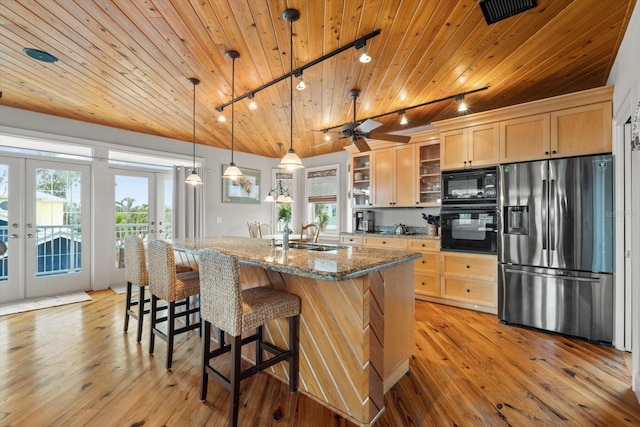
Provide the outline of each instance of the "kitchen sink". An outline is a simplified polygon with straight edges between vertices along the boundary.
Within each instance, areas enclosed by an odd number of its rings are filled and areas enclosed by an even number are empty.
[[[300,249],[325,252],[328,251],[335,251],[341,248],[341,247],[333,245],[320,244],[312,243],[305,243],[293,242],[289,244],[289,248],[296,249]]]

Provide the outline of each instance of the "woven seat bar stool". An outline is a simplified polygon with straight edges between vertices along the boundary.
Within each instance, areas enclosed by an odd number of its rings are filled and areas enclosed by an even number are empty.
[[[203,325],[202,358],[201,401],[205,401],[207,396],[208,376],[211,375],[231,392],[229,427],[238,425],[240,381],[286,359],[289,365],[289,390],[293,393],[297,392],[299,360],[298,340],[300,305],[300,298],[290,293],[262,286],[241,290],[239,266],[237,258],[212,249],[204,249],[199,252],[201,283],[201,317]],[[263,326],[266,322],[279,318],[288,318],[289,336],[289,348],[285,350],[263,340]],[[256,349],[256,365],[241,371],[241,346],[255,341]],[[228,378],[212,367],[210,363],[211,359],[231,351],[230,375]],[[211,351],[211,325],[231,335],[231,344],[224,344],[223,333],[219,333],[218,348]],[[255,334],[242,339],[242,333],[256,329]],[[262,359],[264,350],[274,355],[266,360]]]
[[[143,238],[135,236],[127,236],[124,243],[125,265],[125,279],[127,283],[126,289],[125,308],[125,315],[124,332],[128,332],[129,319],[133,318],[137,320],[137,343],[141,342],[144,315],[149,313],[149,309],[144,306],[151,300],[145,297],[145,290],[148,283],[148,276]],[[178,273],[186,272],[193,270],[188,264],[180,264],[175,267]],[[133,301],[133,288],[135,286],[139,288],[138,301]],[[133,310],[137,306],[137,311]]]
[[[132,317],[137,320],[137,343],[141,341],[144,314],[149,313],[149,309],[145,309],[145,302],[149,302],[149,299],[145,299],[145,289],[148,284],[148,278],[143,241],[141,238],[134,236],[126,236],[124,244],[125,266],[125,278],[127,283],[126,288],[124,333],[128,331],[129,319]],[[139,288],[138,301],[132,301],[132,292],[134,284]],[[137,305],[137,311],[133,310]]]
[[[166,370],[171,369],[175,335],[200,328],[200,322],[190,323],[189,316],[200,313],[199,303],[192,307],[187,303],[183,311],[175,312],[179,302],[188,301],[189,297],[199,295],[200,290],[199,271],[193,271],[177,274],[173,247],[170,243],[158,240],[149,241],[149,284],[151,296],[151,320],[149,353],[153,355],[156,335],[167,342]],[[162,317],[157,317],[161,309],[158,305],[158,300],[163,300],[167,302],[167,314]],[[158,325],[166,321],[166,333],[159,329]],[[176,327],[176,321],[185,319],[185,326]]]

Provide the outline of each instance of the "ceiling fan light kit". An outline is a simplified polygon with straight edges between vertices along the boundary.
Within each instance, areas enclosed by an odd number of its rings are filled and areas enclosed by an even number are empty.
[[[192,172],[184,182],[194,186],[203,184],[201,177],[197,173],[196,169],[195,150],[196,146],[195,129],[195,122],[196,86],[200,83],[200,80],[192,77],[187,79],[193,86],[193,98],[192,121],[192,127],[193,149],[193,165]]]
[[[225,170],[222,177],[234,181],[241,177],[242,173],[239,168],[235,165],[233,157],[234,157],[234,116],[235,104],[231,104],[231,161],[229,165]],[[240,56],[239,52],[232,50],[226,52],[226,57],[232,60],[232,98],[234,97],[235,91],[235,62]]]

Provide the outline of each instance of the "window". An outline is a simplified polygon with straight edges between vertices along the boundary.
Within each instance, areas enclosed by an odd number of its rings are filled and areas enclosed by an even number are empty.
[[[339,166],[333,165],[319,168],[306,169],[307,215],[307,222],[320,222],[322,235],[337,235],[339,231]]]

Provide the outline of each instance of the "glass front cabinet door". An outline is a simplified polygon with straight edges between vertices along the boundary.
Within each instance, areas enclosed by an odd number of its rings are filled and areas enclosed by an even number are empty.
[[[440,180],[441,176],[440,165],[440,143],[432,141],[418,144],[417,148],[418,176],[418,196],[416,201],[418,206],[439,206],[441,199],[441,185]]]
[[[352,204],[354,208],[363,207],[369,207],[372,205],[371,194],[371,186],[372,182],[371,178],[371,156],[370,152],[365,154],[355,155],[352,156],[351,172],[353,197],[352,198]]]

